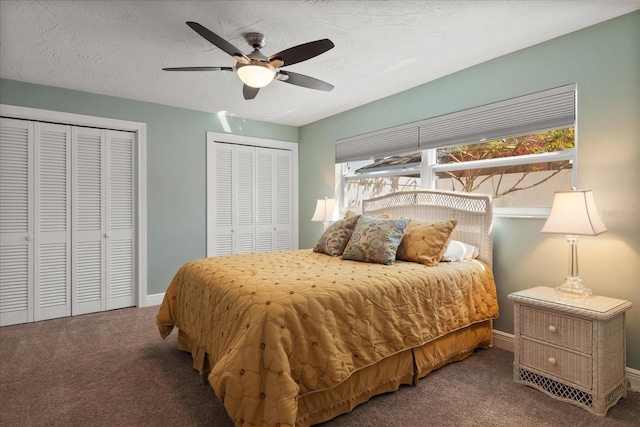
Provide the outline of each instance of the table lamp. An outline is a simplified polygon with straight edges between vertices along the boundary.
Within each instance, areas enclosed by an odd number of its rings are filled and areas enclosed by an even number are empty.
[[[336,206],[336,200],[325,197],[324,199],[318,199],[315,211],[311,221],[319,221],[323,222],[324,230],[325,230],[329,227],[331,223],[337,219],[335,210]]]
[[[592,294],[592,290],[583,286],[578,270],[578,254],[577,247],[579,235],[588,235],[595,236],[607,231],[607,229],[598,213],[591,190],[575,190],[556,192],[550,213],[540,233],[548,233],[565,234],[570,247],[569,272],[565,282],[556,288],[558,291],[587,296]]]

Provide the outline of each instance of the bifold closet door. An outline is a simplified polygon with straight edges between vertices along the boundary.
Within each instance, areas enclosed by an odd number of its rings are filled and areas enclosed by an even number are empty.
[[[128,307],[136,305],[137,273],[135,268],[137,256],[137,247],[135,238],[136,210],[135,202],[136,198],[136,136],[133,132],[113,131],[106,131],[107,139],[107,155],[108,163],[106,184],[107,192],[106,198],[107,202],[106,219],[107,235],[105,240],[106,246],[106,280],[108,288],[106,303],[106,310]]]
[[[65,125],[6,119],[2,119],[0,128],[0,325],[16,324],[71,315],[71,288],[70,265],[71,257],[70,184],[71,174],[70,127]]]
[[[34,321],[67,316],[71,315],[71,209],[71,127],[66,125],[34,122],[35,159],[34,180],[35,187],[34,210],[35,214],[34,259]]]
[[[257,147],[256,152],[255,182],[256,194],[256,252],[279,250],[288,250],[292,248],[292,162],[292,151],[286,150]]]
[[[293,236],[293,167],[293,159],[292,152],[288,150],[276,150],[274,158],[274,220],[275,224],[274,231],[274,250],[290,250],[294,247]]]
[[[34,188],[33,177],[33,122],[0,118],[0,326],[29,322],[33,320],[33,238],[34,234],[33,197]]]
[[[255,251],[255,236],[254,177],[255,147],[224,143],[214,143],[213,161],[215,165],[215,186],[211,207],[214,211],[215,223],[215,231],[214,236],[215,246],[213,256],[227,255],[242,253],[251,253]]]
[[[134,176],[135,137],[134,133],[79,127],[73,129],[73,206],[72,225],[74,232],[72,248],[72,311],[74,315],[100,311],[135,305],[135,282],[134,259],[135,255],[134,228],[135,221],[134,190],[135,181]]]
[[[131,306],[136,304],[136,251],[135,232],[136,144],[135,133],[2,118],[0,122],[0,325],[16,324]]]

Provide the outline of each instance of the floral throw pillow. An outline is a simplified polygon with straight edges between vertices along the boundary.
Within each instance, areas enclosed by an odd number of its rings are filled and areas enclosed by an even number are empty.
[[[342,255],[344,250],[352,235],[358,219],[361,215],[357,215],[335,222],[328,227],[319,239],[316,245],[313,249],[314,252],[323,253],[333,256],[338,256]]]
[[[411,219],[384,219],[365,216],[360,216],[357,222],[351,238],[347,244],[343,254],[343,259],[356,261],[377,263],[389,265],[395,263],[396,253],[406,229]]]

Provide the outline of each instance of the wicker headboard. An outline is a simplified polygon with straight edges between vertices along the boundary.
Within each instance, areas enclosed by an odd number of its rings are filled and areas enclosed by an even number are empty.
[[[388,214],[390,218],[407,218],[425,221],[440,221],[457,218],[458,222],[453,234],[453,239],[462,241],[478,247],[480,252],[479,258],[492,268],[493,248],[492,230],[493,212],[493,204],[492,197],[488,195],[430,190],[418,190],[414,191],[399,192],[363,201],[363,214],[368,215]]]

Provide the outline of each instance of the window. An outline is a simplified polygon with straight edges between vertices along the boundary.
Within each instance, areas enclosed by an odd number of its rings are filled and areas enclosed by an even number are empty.
[[[573,167],[575,160],[575,127],[560,129],[466,145],[442,148],[435,150],[435,162],[427,166],[428,178],[432,184],[429,188],[458,191],[493,194],[496,213],[506,215],[541,215],[547,213],[552,204],[555,191],[568,190],[573,186]]]
[[[344,182],[343,205],[346,209],[359,212],[363,200],[393,192],[421,189],[421,174],[422,152],[415,152],[392,156],[388,156],[377,160],[373,159],[364,161],[347,162],[341,165],[341,173]]]
[[[358,211],[363,199],[379,196],[392,192],[423,188],[484,193],[494,195],[496,214],[514,216],[545,216],[552,204],[555,191],[570,189],[576,183],[575,98],[575,84],[400,126],[336,141],[336,171],[341,182],[342,194],[338,195],[343,209]],[[406,151],[399,153],[393,151],[396,146]]]

